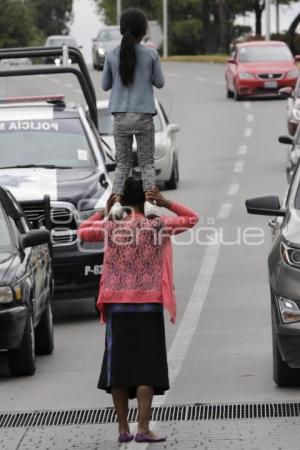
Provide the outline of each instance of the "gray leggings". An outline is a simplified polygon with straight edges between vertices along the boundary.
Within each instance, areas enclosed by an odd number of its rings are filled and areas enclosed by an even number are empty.
[[[136,136],[137,148],[137,152],[138,164],[141,171],[144,192],[155,186],[155,168],[154,163],[155,141],[155,134],[153,118],[152,114],[122,113],[114,113],[114,136],[116,152],[116,163],[117,163],[113,188],[113,193],[123,196],[124,190],[125,182],[128,177],[133,166],[133,156],[132,152],[133,136]]]

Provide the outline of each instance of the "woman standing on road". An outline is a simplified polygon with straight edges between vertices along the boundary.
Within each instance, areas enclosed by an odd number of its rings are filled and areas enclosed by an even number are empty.
[[[114,203],[110,213],[112,217],[119,218],[123,215],[121,202],[124,191],[125,181],[128,177],[133,166],[132,147],[134,135],[137,143],[137,150],[138,164],[140,168],[143,182],[143,188],[146,193],[155,186],[155,173],[154,158],[155,144],[154,139],[155,135],[153,117],[156,113],[153,86],[161,89],[164,85],[164,78],[161,67],[159,56],[156,50],[140,44],[146,34],[148,26],[145,14],[137,9],[131,8],[124,11],[120,20],[120,32],[123,37],[120,46],[107,53],[105,61],[102,79],[102,87],[105,91],[112,90],[109,105],[109,111],[114,115],[114,136],[116,152],[116,168],[113,188],[114,198]],[[159,215],[158,208],[151,203],[146,195],[144,210],[146,216]]]
[[[176,303],[173,285],[171,235],[180,233],[194,226],[198,219],[196,214],[188,208],[164,198],[156,187],[148,191],[150,201],[156,201],[158,206],[167,208],[177,216],[164,216],[153,219],[146,218],[143,212],[145,199],[142,182],[129,177],[125,185],[124,202],[129,208],[129,214],[121,221],[110,221],[98,212],[79,226],[78,234],[81,240],[90,242],[105,241],[105,255],[99,295],[97,305],[101,313],[101,323],[107,322],[105,350],[98,387],[112,394],[114,405],[117,413],[119,426],[119,442],[130,442],[134,437],[130,432],[127,419],[128,411],[128,398],[138,398],[138,429],[135,438],[136,442],[162,442],[167,438],[156,436],[149,428],[150,415],[153,395],[163,395],[169,388],[163,310],[164,306],[171,315],[171,321],[175,323],[176,313]]]

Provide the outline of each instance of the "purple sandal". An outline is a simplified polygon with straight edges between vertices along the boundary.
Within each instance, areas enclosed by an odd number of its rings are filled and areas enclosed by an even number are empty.
[[[131,434],[126,432],[124,432],[119,434],[118,442],[121,443],[126,443],[132,441],[134,439],[134,435]]]
[[[139,443],[145,442],[148,443],[152,443],[165,442],[167,439],[167,437],[163,437],[153,438],[147,436],[146,434],[142,433],[137,433],[135,436],[135,441]]]

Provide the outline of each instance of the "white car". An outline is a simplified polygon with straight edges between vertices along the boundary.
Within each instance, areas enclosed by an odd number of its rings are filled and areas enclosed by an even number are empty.
[[[154,117],[155,131],[155,161],[156,177],[157,183],[164,182],[167,189],[176,189],[179,179],[179,172],[178,155],[179,151],[176,138],[176,134],[179,130],[179,126],[176,124],[170,124],[162,105],[155,99],[157,113]],[[108,100],[97,101],[97,106],[99,122],[99,130],[103,140],[111,148],[113,159],[115,156],[115,148],[113,134],[113,118],[108,109]],[[135,172],[139,171],[137,160],[136,143],[134,139],[133,149]]]

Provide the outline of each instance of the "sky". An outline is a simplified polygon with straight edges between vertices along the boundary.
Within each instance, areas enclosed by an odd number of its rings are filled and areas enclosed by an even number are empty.
[[[74,0],[74,20],[70,32],[75,38],[79,44],[83,46],[83,52],[87,62],[91,62],[92,58],[91,47],[92,49],[92,38],[96,37],[97,34],[103,23],[97,15],[95,11],[95,4],[94,0]],[[286,30],[293,19],[300,11],[300,0],[290,6],[281,6],[281,19],[280,21],[282,30]],[[253,15],[250,15],[246,18],[240,18],[239,23],[247,25],[254,26],[254,20]],[[275,31],[275,9],[272,7],[271,16],[271,27],[272,31]],[[264,27],[264,18],[263,20],[263,29]]]

